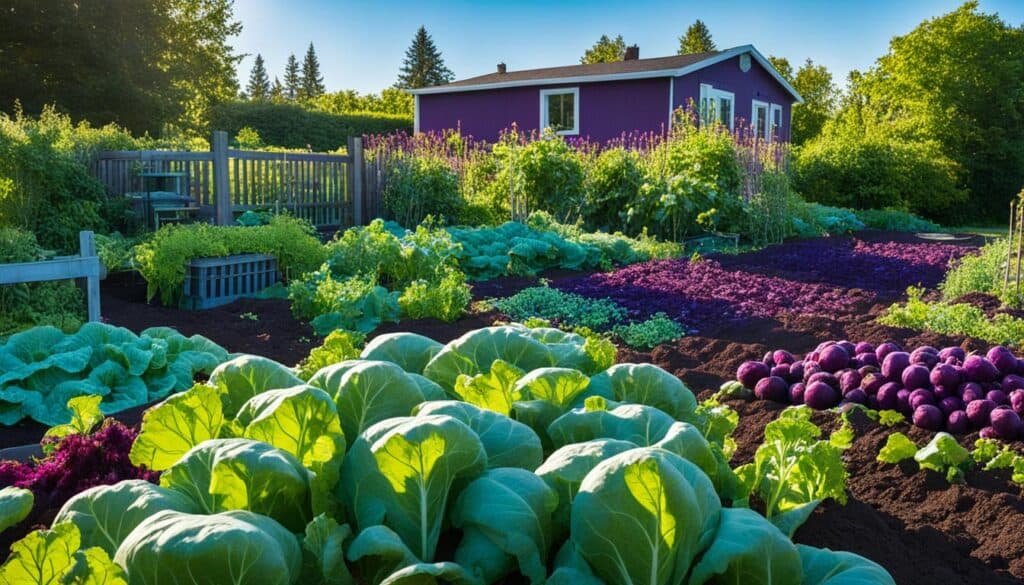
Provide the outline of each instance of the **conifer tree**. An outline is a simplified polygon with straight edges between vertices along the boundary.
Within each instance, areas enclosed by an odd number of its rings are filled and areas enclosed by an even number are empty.
[[[679,38],[680,43],[679,54],[702,53],[716,50],[716,46],[712,39],[711,34],[707,26],[699,19],[687,28],[685,35]]]
[[[246,89],[249,99],[257,101],[266,101],[270,96],[271,88],[264,61],[261,55],[257,54],[249,79]]]
[[[303,99],[312,99],[324,94],[325,88],[320,70],[318,59],[316,55],[313,43],[310,44],[303,61],[302,67],[300,97]]]
[[[285,98],[285,89],[278,77],[275,76],[274,81],[271,87],[270,96],[271,101],[278,102],[282,102]]]
[[[289,100],[294,100],[298,98],[301,88],[302,81],[300,74],[299,66],[295,55],[291,54],[287,62],[284,77],[284,97]]]
[[[408,48],[395,87],[405,89],[412,89],[443,84],[452,81],[454,77],[453,72],[445,66],[442,56],[431,37],[422,25],[418,30],[413,40],[412,45]]]

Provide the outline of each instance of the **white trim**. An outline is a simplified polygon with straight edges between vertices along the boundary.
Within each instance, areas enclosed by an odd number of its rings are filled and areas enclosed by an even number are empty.
[[[477,91],[527,86],[567,84],[666,77],[679,77],[749,52],[753,58],[775,78],[795,99],[795,103],[804,103],[803,99],[800,95],[753,45],[744,45],[726,50],[700,61],[681,68],[598,75],[584,75],[555,78],[522,80],[459,86],[445,85],[406,90],[415,95]]]
[[[783,109],[782,105],[772,103],[770,106],[769,111],[769,129],[770,137],[774,140],[777,136],[780,133],[784,123],[782,113],[783,113]],[[774,126],[775,116],[775,112],[779,112],[779,124],[777,128]]]
[[[420,94],[414,94],[414,133],[420,133]]]
[[[752,100],[751,117],[750,122],[752,133],[760,138],[767,140],[770,136],[771,114],[770,116],[771,105],[767,102],[755,99]],[[757,131],[757,127],[759,120],[757,113],[758,107],[763,107],[765,111],[765,125],[764,132],[759,135]]]
[[[714,88],[711,84],[701,83],[699,91],[698,112],[702,123],[707,123],[705,117],[707,113],[705,109],[705,100],[714,100],[716,109],[720,99],[726,98],[729,100],[730,108],[727,127],[732,131],[735,125],[735,94],[732,92]],[[721,119],[716,110],[716,122],[720,123]]]
[[[668,125],[668,129],[672,130],[674,111],[674,88],[675,78],[671,77],[669,79],[669,106]]]
[[[547,108],[546,97],[554,95],[561,95],[572,94],[574,98],[573,102],[574,110],[573,114],[574,128],[566,130],[562,130],[556,131],[556,134],[566,136],[579,136],[581,124],[579,115],[580,107],[580,98],[579,87],[566,87],[564,88],[552,88],[539,90],[539,104],[540,108],[539,125],[541,131],[549,126],[549,121],[547,118]]]

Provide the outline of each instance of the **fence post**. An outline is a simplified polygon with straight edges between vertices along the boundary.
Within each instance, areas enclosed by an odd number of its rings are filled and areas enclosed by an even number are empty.
[[[100,302],[99,275],[97,274],[86,277],[87,315],[89,322],[96,322],[100,320]],[[91,231],[80,231],[80,256],[83,258],[96,258],[97,256],[94,238],[94,233]]]
[[[361,137],[349,137],[349,153],[352,158],[353,187],[353,223],[357,226],[364,225],[363,218],[363,209],[365,185],[364,178],[365,165],[364,158],[362,139]]]
[[[226,131],[213,131],[211,145],[213,170],[215,206],[215,221],[217,225],[230,225],[234,221],[229,183],[228,157],[227,153],[228,145],[228,139]]]

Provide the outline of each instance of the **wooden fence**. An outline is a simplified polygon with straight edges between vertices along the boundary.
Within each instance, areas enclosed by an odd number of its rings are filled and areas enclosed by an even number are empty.
[[[368,219],[380,215],[379,192],[368,198],[365,177],[361,138],[350,139],[348,154],[290,153],[239,150],[228,148],[227,133],[218,131],[213,133],[211,152],[149,151],[106,151],[99,153],[93,164],[93,173],[105,186],[110,196],[144,192],[142,172],[180,172],[185,174],[185,190],[200,209],[199,214],[222,225],[232,224],[236,215],[250,209],[285,210],[320,227],[361,225]]]
[[[34,262],[0,264],[0,285],[84,278],[86,282],[86,293],[89,321],[98,321],[100,317],[100,305],[99,282],[101,270],[101,264],[96,252],[93,231],[81,231],[80,235],[80,256],[69,256]]]

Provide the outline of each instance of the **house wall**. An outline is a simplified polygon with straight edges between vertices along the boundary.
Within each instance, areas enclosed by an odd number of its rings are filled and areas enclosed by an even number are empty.
[[[540,89],[580,87],[580,136],[599,141],[610,140],[630,131],[663,131],[669,122],[669,95],[670,77],[591,83],[544,85],[453,93],[419,95],[419,131],[437,131],[459,127],[463,134],[490,141],[497,139],[501,132],[515,122],[522,131],[538,130],[540,115]]]
[[[788,141],[790,136],[792,95],[765,69],[756,60],[751,59],[751,68],[745,73],[740,69],[738,56],[675,79],[673,98],[675,107],[687,107],[691,100],[695,104],[699,101],[700,83],[709,84],[716,88],[735,93],[734,112],[737,126],[749,124],[752,116],[752,101],[756,100],[781,105],[783,123],[781,133],[782,139]]]

